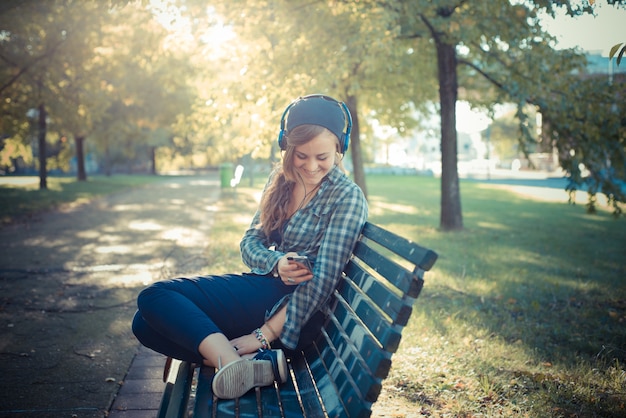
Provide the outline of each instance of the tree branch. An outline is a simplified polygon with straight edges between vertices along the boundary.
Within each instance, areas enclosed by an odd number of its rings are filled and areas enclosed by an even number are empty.
[[[0,88],[0,93],[1,93],[15,82],[25,73],[37,63],[45,58],[46,58],[56,52],[59,47],[64,41],[62,40],[55,45],[50,49],[38,57],[34,59],[29,63],[23,67],[12,77],[3,85]],[[3,60],[6,62],[10,62],[7,58],[2,56]]]
[[[504,91],[508,92],[505,86],[494,78],[489,74],[482,70],[482,69],[471,62],[464,59],[458,59],[458,64],[462,64],[466,65],[475,70],[479,73],[485,78],[497,87]]]

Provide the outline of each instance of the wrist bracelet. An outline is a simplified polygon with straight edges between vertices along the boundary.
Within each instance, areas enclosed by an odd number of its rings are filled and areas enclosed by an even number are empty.
[[[265,336],[260,328],[256,328],[253,333],[259,342],[260,342],[262,346],[261,348],[264,349],[271,349],[270,343],[269,342]]]

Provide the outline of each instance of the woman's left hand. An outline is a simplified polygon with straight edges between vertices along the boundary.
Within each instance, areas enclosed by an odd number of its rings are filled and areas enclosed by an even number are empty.
[[[241,356],[257,352],[261,348],[261,344],[254,334],[249,334],[230,340],[231,344],[237,353]]]

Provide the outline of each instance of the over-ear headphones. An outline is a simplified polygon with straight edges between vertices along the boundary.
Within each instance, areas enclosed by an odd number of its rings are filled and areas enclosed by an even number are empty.
[[[344,154],[348,150],[352,125],[352,117],[346,104],[326,95],[314,94],[298,98],[288,105],[282,115],[280,123],[280,132],[278,138],[278,142],[280,149],[285,150],[287,146],[285,138],[290,130],[298,126],[305,124],[319,125],[328,129],[338,137],[341,153]]]

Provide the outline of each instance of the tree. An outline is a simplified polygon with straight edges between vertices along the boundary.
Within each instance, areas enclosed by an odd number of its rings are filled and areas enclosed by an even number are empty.
[[[12,119],[18,121],[24,118],[24,109],[39,109],[40,120],[39,149],[40,188],[46,188],[46,156],[45,149],[47,121],[51,121],[57,131],[70,130],[78,124],[76,115],[86,111],[82,103],[76,101],[77,84],[85,84],[85,72],[83,68],[86,58],[94,47],[92,42],[98,35],[93,33],[99,28],[99,18],[106,15],[106,9],[101,8],[97,2],[86,2],[78,4],[60,0],[41,3],[32,1],[15,2],[1,12],[3,27],[0,58],[7,64],[2,75],[1,91],[7,98],[3,103],[3,113],[11,115]],[[9,130],[9,134],[19,134],[19,132]]]
[[[159,141],[164,145],[163,135],[148,135],[173,123],[178,113],[188,111],[192,93],[186,84],[190,77],[188,57],[171,49],[162,48],[166,31],[156,23],[151,13],[140,5],[126,5],[127,1],[97,2],[78,2],[58,1],[16,3],[2,11],[1,20],[8,23],[2,33],[0,58],[8,64],[2,74],[0,87],[8,99],[2,103],[4,114],[11,114],[11,120],[23,119],[27,109],[45,104],[45,109],[56,129],[72,133],[75,139],[79,180],[85,180],[84,147],[87,136],[93,135],[97,145],[107,153],[111,138],[127,140],[134,145],[122,148],[128,152],[136,149],[140,142]],[[40,154],[40,175],[45,186],[45,154]],[[149,158],[158,143],[144,146],[145,159]],[[18,134],[4,129],[23,125],[15,123],[2,126],[3,132]],[[38,137],[45,142],[45,129]]]
[[[596,194],[601,193],[606,196],[616,215],[623,213],[620,204],[626,203],[626,189],[624,185],[626,174],[626,107],[624,99],[626,95],[626,77],[616,78],[612,86],[603,76],[583,75],[579,74],[564,79],[561,87],[562,95],[553,97],[542,106],[541,111],[550,122],[550,128],[546,133],[557,149],[561,166],[569,172],[569,184],[567,188],[571,193],[581,190],[587,191],[589,198],[587,206],[589,212],[593,213],[596,209]]]
[[[44,16],[52,12],[51,4],[26,3],[22,4],[14,3],[6,6],[2,11],[3,24],[0,58],[4,63],[0,91],[6,98],[1,105],[3,115],[10,116],[7,123],[2,124],[3,131],[14,135],[22,133],[23,142],[30,139],[23,129],[25,124],[10,122],[11,119],[26,120],[28,114],[37,113],[38,139],[37,143],[39,162],[40,188],[47,189],[46,148],[46,137],[50,112],[49,104],[52,95],[48,87],[51,74],[49,67],[55,55],[65,40],[65,33],[53,29]],[[40,12],[29,21],[18,17],[32,13]]]
[[[129,5],[122,12],[113,14],[111,23],[103,27],[98,55],[92,59],[101,63],[99,79],[107,98],[106,104],[102,109],[101,118],[93,124],[92,134],[100,151],[105,155],[105,172],[109,175],[122,160],[133,161],[141,160],[149,163],[148,171],[156,173],[156,148],[169,145],[169,139],[173,134],[172,130],[180,114],[188,114],[195,96],[190,85],[194,77],[194,69],[190,63],[191,51],[181,46],[167,45],[168,32],[149,11]]]
[[[559,78],[584,65],[578,54],[572,51],[554,51],[551,37],[542,30],[539,17],[541,12],[553,15],[557,7],[565,7],[569,15],[593,12],[591,6],[584,3],[575,4],[570,1],[535,1],[524,3],[513,3],[506,0],[487,2],[472,2],[460,0],[454,3],[435,1],[394,2],[387,7],[396,13],[398,23],[402,28],[402,38],[428,37],[432,40],[436,48],[440,94],[442,165],[442,192],[440,225],[443,230],[457,230],[463,228],[459,184],[456,166],[456,151],[455,106],[460,89],[459,80],[465,80],[464,92],[472,102],[488,105],[500,102],[511,102],[519,104],[521,116],[525,105],[530,103],[545,109],[548,102],[554,105],[555,87],[559,84]],[[474,94],[476,83],[482,83],[483,88],[479,94]],[[561,108],[551,108],[552,114],[560,114]],[[488,87],[484,88],[484,81],[488,81]],[[483,81],[476,81],[479,76]]]

